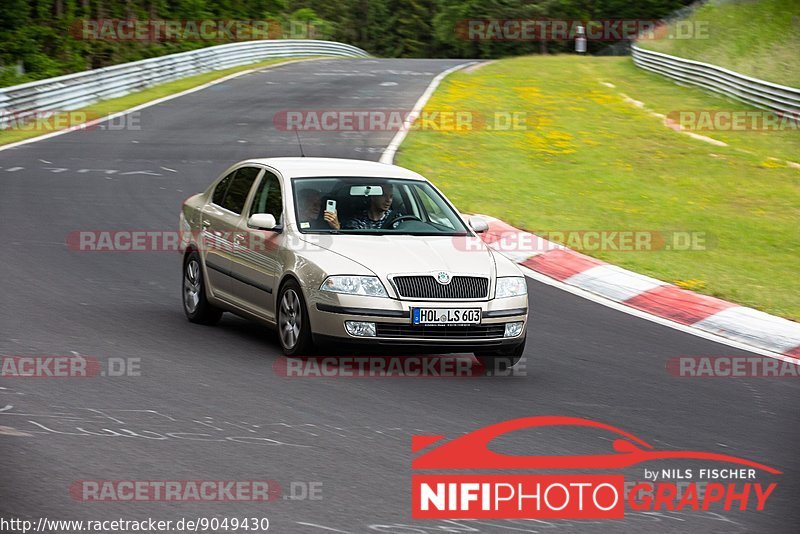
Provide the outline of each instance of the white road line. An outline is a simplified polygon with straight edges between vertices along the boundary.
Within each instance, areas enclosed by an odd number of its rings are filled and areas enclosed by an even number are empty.
[[[396,152],[408,133],[414,122],[435,90],[444,78],[453,72],[477,63],[473,61],[455,66],[440,73],[433,79],[425,91],[416,102],[414,108],[382,154],[379,162],[389,164],[393,163]]]
[[[322,525],[312,523],[304,522],[299,522],[295,522],[300,525],[313,527],[332,532],[335,532],[345,534],[351,534],[350,532],[336,529]]]
[[[698,140],[717,146],[729,146],[725,142],[714,139],[710,137],[682,130],[675,130],[681,133],[687,135],[692,138]]]
[[[625,101],[635,107],[640,108],[644,108],[645,106],[643,102],[634,99],[623,93],[619,93]]]
[[[120,174],[120,176],[127,175],[141,175],[158,176],[162,176],[162,174],[153,172],[148,170],[145,170],[141,171],[134,171],[124,172]]]

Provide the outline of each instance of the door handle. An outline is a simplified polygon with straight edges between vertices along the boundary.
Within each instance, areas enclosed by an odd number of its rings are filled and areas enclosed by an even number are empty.
[[[205,219],[203,220],[202,221],[202,225],[204,229],[209,227],[211,226],[211,222],[209,220]]]

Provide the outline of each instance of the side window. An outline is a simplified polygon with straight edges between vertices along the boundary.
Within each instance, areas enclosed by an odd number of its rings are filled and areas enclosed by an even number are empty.
[[[252,186],[261,169],[254,167],[243,167],[238,169],[220,205],[224,208],[238,214],[242,213],[247,197]]]
[[[250,211],[250,215],[261,213],[272,214],[280,224],[283,209],[282,196],[279,180],[275,175],[266,170],[264,176],[255,195]]]
[[[212,202],[217,205],[222,206],[225,194],[233,178],[237,171],[233,171],[226,176],[220,181],[216,187],[212,196]]]

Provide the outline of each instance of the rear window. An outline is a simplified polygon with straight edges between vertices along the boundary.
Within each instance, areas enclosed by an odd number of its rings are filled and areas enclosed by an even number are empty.
[[[233,171],[223,178],[217,185],[214,191],[212,198],[212,202],[217,205],[222,206],[223,204],[225,194],[231,182],[237,171]]]
[[[234,213],[239,214],[243,211],[247,197],[261,169],[254,167],[242,167],[225,177],[216,188],[212,200],[216,204]],[[230,182],[224,192],[218,196],[226,181]]]

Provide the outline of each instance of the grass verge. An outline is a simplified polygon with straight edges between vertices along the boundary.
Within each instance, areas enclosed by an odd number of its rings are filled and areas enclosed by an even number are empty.
[[[750,1],[712,0],[694,10],[685,20],[675,22],[655,40],[642,40],[638,45],[652,50],[716,65],[750,76],[793,87],[800,87],[800,72],[797,68],[800,51],[800,3],[796,0],[766,0]],[[693,38],[676,38],[682,35]]]
[[[426,111],[471,111],[487,117],[497,112],[525,112],[526,129],[513,131],[440,131],[422,128],[412,131],[402,146],[396,162],[430,177],[463,211],[489,214],[537,234],[573,230],[689,231],[706,233],[707,250],[608,251],[582,251],[620,266],[698,291],[796,320],[800,319],[800,277],[796,276],[800,248],[800,169],[792,166],[800,153],[800,134],[797,130],[702,132],[728,146],[715,146],[669,129],[653,112],[667,114],[676,110],[741,110],[747,107],[697,89],[677,86],[668,80],[635,67],[627,57],[532,56],[498,61],[471,72],[459,71],[446,79],[426,106]]]
[[[101,101],[75,111],[80,113],[56,113],[52,119],[40,121],[36,124],[29,123],[21,125],[17,128],[11,128],[0,130],[0,146],[32,138],[63,129],[54,127],[63,123],[73,128],[79,126],[82,121],[75,119],[84,113],[89,120],[105,116],[128,109],[161,98],[181,92],[235,73],[250,69],[257,69],[295,60],[298,58],[275,58],[260,62],[204,73],[157,85],[122,97]]]

